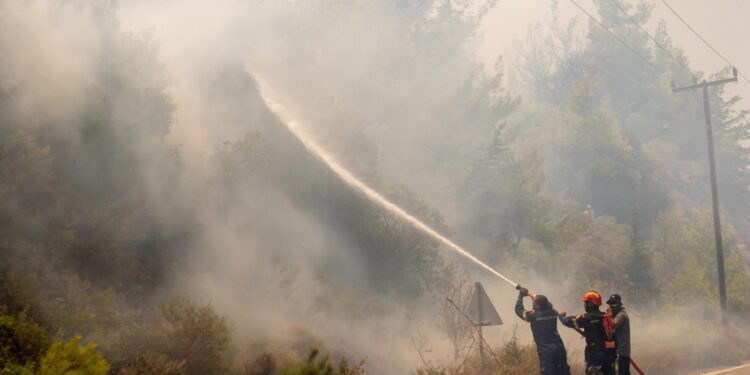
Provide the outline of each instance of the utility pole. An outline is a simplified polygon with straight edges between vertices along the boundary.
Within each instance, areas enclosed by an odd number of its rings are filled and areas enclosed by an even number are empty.
[[[733,67],[733,77],[709,82],[704,80],[703,82],[688,86],[677,88],[672,83],[672,92],[678,92],[696,89],[702,89],[705,122],[707,138],[712,198],[713,218],[715,237],[715,244],[718,272],[719,290],[722,322],[725,327],[727,324],[727,318],[726,314],[727,306],[727,301],[722,237],[721,228],[719,202],[715,161],[714,145],[708,91],[709,87],[737,81],[737,69]]]

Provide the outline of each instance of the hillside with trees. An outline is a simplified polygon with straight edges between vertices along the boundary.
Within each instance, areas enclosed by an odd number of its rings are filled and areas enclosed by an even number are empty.
[[[554,1],[549,25],[531,29],[515,63],[522,90],[507,90],[503,56],[495,67],[484,67],[474,52],[481,20],[497,1],[227,1],[153,4],[80,0],[0,1],[0,374],[279,375],[393,373],[474,375],[480,365],[475,349],[479,338],[444,301],[447,296],[465,304],[474,280],[482,280],[506,322],[501,335],[488,338],[491,354],[490,373],[523,375],[538,372],[535,349],[526,328],[508,314],[516,293],[345,182],[291,132],[265,96],[259,78],[273,82],[317,141],[365,184],[509,277],[537,289],[571,312],[580,309],[580,294],[589,290],[623,294],[634,321],[634,356],[648,373],[666,374],[749,359],[750,349],[732,344],[750,340],[750,123],[738,97],[730,97],[720,88],[711,90],[729,302],[729,327],[721,327],[702,101],[698,95],[672,93],[671,82],[690,84],[689,62],[662,22],[653,35],[670,54],[654,45],[633,22],[646,23],[652,16],[650,2],[621,1],[628,15],[608,0],[594,0],[600,21],[631,46],[621,44],[594,22],[580,28],[560,21]],[[565,335],[571,366],[580,373],[582,346]],[[731,75],[731,67],[714,75],[695,71],[697,80]]]

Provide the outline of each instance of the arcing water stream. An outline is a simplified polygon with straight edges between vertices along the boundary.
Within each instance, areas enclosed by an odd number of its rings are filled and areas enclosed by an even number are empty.
[[[277,97],[272,98],[267,95],[271,87],[265,82],[260,80],[257,75],[253,77],[258,85],[259,93],[267,105],[288,128],[291,133],[311,152],[317,156],[335,173],[345,182],[365,194],[368,198],[384,207],[389,211],[407,221],[417,228],[445,245],[449,248],[470,260],[515,287],[517,284],[478,259],[467,251],[387,199],[364,183],[342,166],[324,149],[317,143],[293,117],[287,108],[277,101]]]

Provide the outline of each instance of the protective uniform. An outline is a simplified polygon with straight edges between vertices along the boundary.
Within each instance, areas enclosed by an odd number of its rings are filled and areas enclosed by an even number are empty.
[[[613,375],[614,371],[613,364],[615,357],[614,349],[607,349],[605,344],[608,340],[604,327],[604,313],[599,310],[599,305],[601,305],[601,298],[599,295],[598,300],[591,304],[587,304],[587,312],[576,317],[572,316],[561,316],[560,320],[564,326],[576,329],[582,332],[586,340],[586,347],[584,352],[586,365],[586,374],[593,375]],[[586,295],[583,300],[586,301]]]
[[[519,295],[516,303],[515,310],[516,314],[522,319],[530,323],[532,332],[537,348],[540,364],[540,371],[541,375],[570,375],[570,369],[567,363],[566,350],[557,330],[557,326],[558,312],[552,308],[542,309],[538,311],[528,311],[524,309],[523,302],[523,295]]]
[[[614,335],[616,340],[618,371],[618,375],[630,375],[630,330],[629,317],[622,304],[621,295],[613,294],[606,303],[611,306],[614,326]]]

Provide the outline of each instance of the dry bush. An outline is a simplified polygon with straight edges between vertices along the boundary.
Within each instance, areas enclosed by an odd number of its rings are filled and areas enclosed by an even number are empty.
[[[355,364],[350,364],[348,359],[342,357],[339,361],[337,367],[328,355],[319,358],[319,349],[313,348],[305,361],[289,367],[280,372],[280,375],[360,375],[364,374],[364,360],[361,360]]]
[[[245,364],[239,373],[241,375],[362,375],[366,372],[364,370],[365,359],[352,363],[348,358],[343,356],[337,360],[332,360],[330,356],[326,355],[320,356],[320,351],[316,348],[312,348],[306,358],[307,359],[288,362],[279,365],[280,361],[275,358],[273,354],[266,352],[261,353],[254,361]]]
[[[444,293],[448,296],[442,303],[440,312],[442,320],[440,326],[450,340],[453,347],[454,360],[464,357],[473,344],[474,340],[474,330],[461,311],[466,311],[473,289],[473,285],[466,270],[454,263],[445,268],[447,283]]]
[[[538,355],[534,344],[521,344],[515,333],[502,347],[486,348],[485,353],[485,375],[526,375],[539,373],[539,364]],[[428,363],[415,371],[415,375],[474,375],[480,373],[482,365],[476,346],[465,359],[459,362],[436,366]],[[577,358],[577,352],[568,355],[568,361],[572,373],[583,373],[583,366]]]
[[[536,351],[536,344],[521,344],[514,330],[513,336],[502,346],[493,348],[485,347],[485,375],[526,375],[539,373],[539,356]],[[476,345],[462,360],[443,365],[435,365],[428,363],[414,372],[415,375],[473,375],[481,373],[482,364]],[[583,354],[568,351],[568,362],[572,374],[583,374],[583,362],[578,358],[583,358]]]
[[[272,375],[276,374],[278,365],[277,366],[277,362],[271,354],[264,352],[259,356],[251,363],[245,364],[242,372],[240,373],[243,375]]]
[[[185,374],[185,361],[175,361],[170,359],[163,355],[158,355],[151,353],[147,353],[139,356],[126,366],[125,371],[121,372],[127,375],[181,375]]]
[[[197,303],[186,300],[172,302],[161,306],[161,312],[166,324],[160,335],[159,339],[163,340],[163,349],[170,359],[174,361],[184,361],[186,375],[222,375],[228,373],[231,366],[233,352],[231,346],[231,336],[230,329],[225,319],[216,313],[210,305]]]

